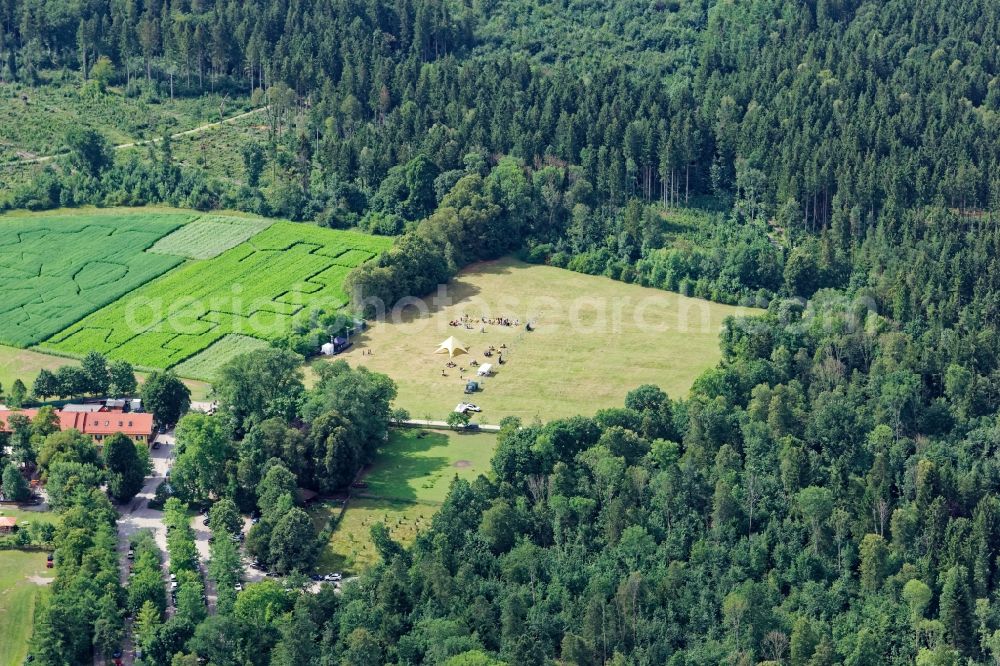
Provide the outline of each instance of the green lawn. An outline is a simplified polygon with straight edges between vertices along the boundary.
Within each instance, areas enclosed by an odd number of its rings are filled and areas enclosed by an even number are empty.
[[[407,409],[414,418],[444,419],[459,402],[469,399],[462,391],[473,369],[469,361],[497,361],[483,356],[486,347],[506,345],[504,366],[494,365],[497,375],[483,381],[482,391],[470,398],[484,409],[478,421],[495,424],[506,415],[518,416],[528,422],[588,413],[622,403],[628,391],[643,383],[657,384],[675,398],[685,396],[695,378],[720,360],[718,335],[726,316],[753,313],[752,309],[731,307],[665,291],[508,259],[471,265],[448,283],[444,296],[425,301],[424,312],[410,308],[375,324],[355,339],[355,346],[339,357],[391,376],[398,384],[397,406]],[[469,347],[470,354],[455,357],[458,368],[445,368],[448,357],[434,353],[440,342],[453,335]],[[521,321],[518,327],[486,325],[484,334],[479,323],[469,328],[448,325],[466,314],[474,318],[503,316]],[[535,331],[526,332],[524,322],[535,321]]]
[[[192,262],[146,285],[67,328],[50,339],[44,347],[71,354],[81,354],[94,350],[144,366],[169,368],[201,352],[229,334],[244,334],[269,341],[286,333],[294,315],[308,307],[321,307],[329,312],[347,304],[348,298],[343,289],[343,280],[351,269],[391,246],[391,239],[288,222],[277,222],[256,236],[213,259]]]
[[[39,579],[51,579],[52,570],[46,569],[46,552],[0,551],[0,666],[21,665],[27,653],[27,644],[31,634],[34,609],[39,595],[43,592],[44,588]]]
[[[13,215],[0,219],[0,291],[5,295],[0,310],[0,343],[23,347],[38,343],[94,311],[181,263],[183,258],[143,252],[159,239],[196,216],[190,213],[153,213],[138,211],[114,213],[78,213],[62,216]]]
[[[370,528],[378,522],[386,524],[393,538],[406,546],[412,544],[420,530],[428,528],[436,507],[408,502],[368,499],[356,499],[351,502],[341,522],[317,560],[316,570],[323,573],[337,572],[358,573],[377,562],[378,556],[370,538]],[[310,509],[317,531],[324,528],[333,514],[340,508],[332,504],[320,504]]]
[[[47,523],[56,524],[59,520],[58,514],[48,510],[35,510],[32,508],[17,508],[10,505],[0,505],[0,516],[11,517],[17,518],[19,524],[28,522],[33,523]]]
[[[439,430],[425,430],[414,428],[392,429],[389,440],[364,478],[369,487],[359,493],[365,496],[386,499],[414,501],[425,503],[440,503],[444,501],[451,483],[456,476],[471,481],[481,474],[489,475],[491,457],[496,445],[496,435],[491,433],[461,433]]]
[[[53,371],[64,365],[79,365],[79,361],[42,353],[32,350],[0,345],[0,386],[6,395],[16,379],[20,379],[30,391],[36,377],[41,369]]]
[[[488,475],[490,460],[496,444],[496,435],[488,433],[470,434],[412,428],[398,428],[391,431],[388,443],[381,449],[375,462],[363,477],[369,488],[356,491],[340,523],[319,557],[316,570],[324,573],[339,571],[356,573],[376,562],[378,557],[370,538],[371,525],[380,522],[385,523],[394,539],[406,545],[411,544],[420,530],[425,529],[445,497],[455,476],[471,481],[481,474]],[[325,528],[331,516],[341,509],[337,503],[321,503],[310,509],[317,532]]]

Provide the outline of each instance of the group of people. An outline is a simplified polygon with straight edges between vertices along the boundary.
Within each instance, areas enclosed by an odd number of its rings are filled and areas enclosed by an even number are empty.
[[[505,343],[498,348],[492,345],[484,352],[484,356],[491,358],[496,353],[498,357],[498,364],[502,365],[504,363],[502,353],[507,348]]]
[[[484,351],[484,357],[491,358],[496,354],[498,365],[503,365],[505,362],[503,358],[503,353],[507,348],[507,344],[502,344],[498,347],[491,345]],[[462,380],[466,371],[466,367],[460,367],[453,361],[447,361],[445,367],[441,371],[441,376],[448,377],[447,369],[453,369],[457,367],[460,371],[460,376]],[[469,364],[471,368],[476,368],[481,364],[475,359],[471,359]]]
[[[480,324],[481,332],[485,333],[487,325],[493,325],[511,327],[515,327],[520,325],[519,319],[512,319],[506,316],[490,317],[484,315],[477,320],[464,313],[460,319],[449,321],[449,326],[456,327],[463,327],[470,330],[474,329],[475,325]]]

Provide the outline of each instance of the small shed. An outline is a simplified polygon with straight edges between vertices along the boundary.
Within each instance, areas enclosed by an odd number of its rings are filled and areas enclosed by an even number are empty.
[[[478,376],[487,377],[491,376],[493,372],[492,365],[491,363],[484,363],[479,366],[477,373]]]
[[[17,519],[13,517],[0,516],[0,534],[9,534],[16,530],[17,526]]]

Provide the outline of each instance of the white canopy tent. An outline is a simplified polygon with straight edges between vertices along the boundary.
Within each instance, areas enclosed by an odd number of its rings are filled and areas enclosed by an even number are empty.
[[[452,357],[463,354],[468,354],[468,348],[454,337],[452,336],[443,341],[438,347],[435,353],[448,353],[449,357]]]

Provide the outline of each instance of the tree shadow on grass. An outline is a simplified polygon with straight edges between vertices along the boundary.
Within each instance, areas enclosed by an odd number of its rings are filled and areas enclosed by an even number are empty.
[[[364,478],[368,486],[360,495],[398,501],[436,501],[421,497],[421,490],[431,490],[436,485],[441,474],[451,468],[452,460],[445,456],[425,455],[433,449],[448,446],[450,437],[446,434],[429,430],[400,429],[393,431],[390,441],[380,451],[375,462]]]

